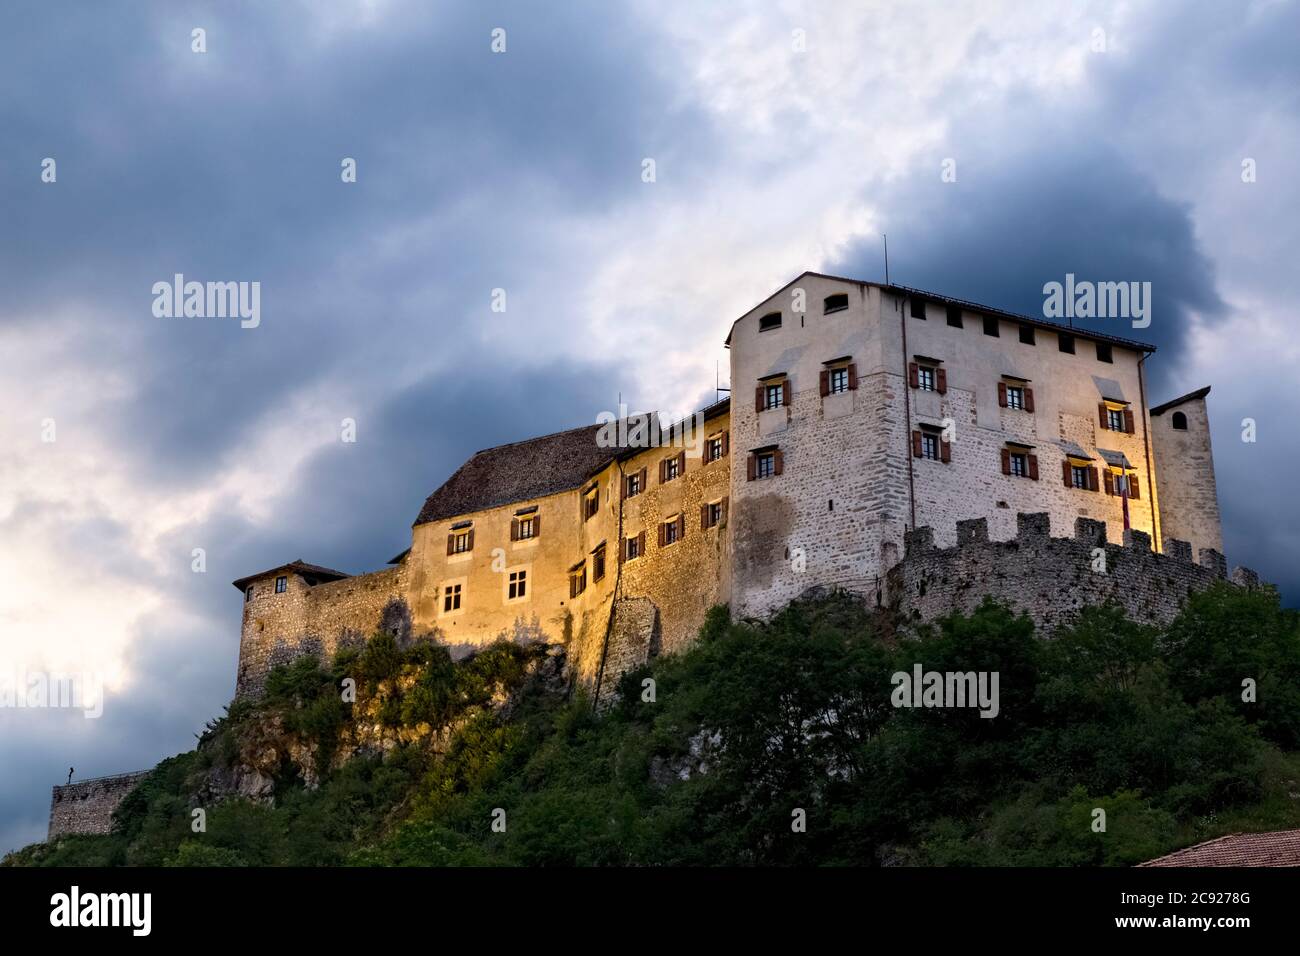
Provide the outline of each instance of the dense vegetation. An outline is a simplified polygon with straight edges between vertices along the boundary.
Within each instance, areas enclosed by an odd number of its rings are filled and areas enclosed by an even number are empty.
[[[235,707],[207,729],[197,750],[168,760],[119,808],[117,833],[102,837],[75,837],[13,853],[8,862],[37,864],[298,865],[948,864],[1124,865],[1226,832],[1300,827],[1300,622],[1271,593],[1220,586],[1194,597],[1174,624],[1161,630],[1135,625],[1113,607],[1089,609],[1074,629],[1042,641],[1027,621],[992,603],[913,634],[890,636],[856,603],[843,595],[793,604],[767,624],[729,623],[725,609],[712,610],[695,647],[622,679],[619,702],[598,716],[586,698],[539,677],[543,650],[502,643],[459,663],[430,643],[403,647],[383,633],[326,672],[306,660],[276,672],[263,703]],[[247,723],[270,715],[312,744],[321,784],[308,789],[291,766],[276,780],[274,804],[227,798],[208,809],[206,834],[190,832],[197,784],[234,758]],[[985,720],[974,710],[893,708],[890,676],[919,662],[928,670],[999,672],[1000,713]],[[428,734],[329,768],[356,715],[337,693],[344,674],[358,679],[358,695],[397,737],[416,725],[447,728],[432,747]],[[806,833],[791,827],[796,807],[806,812]],[[1106,810],[1106,832],[1092,828],[1097,808]],[[1255,701],[1242,700],[1245,679],[1255,681]]]

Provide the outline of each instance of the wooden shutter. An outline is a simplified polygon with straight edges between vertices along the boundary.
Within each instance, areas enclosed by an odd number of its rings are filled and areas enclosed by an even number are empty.
[[[510,540],[515,541],[519,540],[520,522],[519,518],[516,517],[511,519],[510,536]]]
[[[819,379],[819,388],[821,397],[827,397],[830,393],[830,370],[824,369],[820,372]]]
[[[1026,387],[1024,390],[1024,410],[1032,414],[1035,410],[1033,391],[1032,388]]]
[[[685,475],[686,471],[686,454],[684,449],[678,455],[678,472],[679,476]]]
[[[909,383],[912,388],[919,388],[919,367],[917,363],[913,362],[908,365]]]
[[[621,488],[620,501],[625,501],[627,497],[628,485],[628,476],[623,474],[621,482]]]
[[[1000,407],[1008,407],[1007,390],[1007,386],[1005,382],[998,382],[998,403]]]
[[[472,551],[474,546],[474,530],[472,527],[468,532],[467,549]]]
[[[578,579],[577,575],[571,572],[570,575],[570,598],[572,599],[577,596],[577,589]]]
[[[1072,471],[1072,467],[1070,462],[1068,459],[1063,462],[1062,469],[1062,473],[1064,485],[1067,488],[1073,488]]]
[[[1140,500],[1140,486],[1139,481],[1136,475],[1131,475],[1126,478],[1128,489],[1128,496],[1134,500]]]
[[[644,492],[647,487],[647,468],[643,467],[639,473],[639,491]]]
[[[727,520],[729,504],[729,497],[724,497],[721,502],[720,517],[720,523],[725,524]]]
[[[724,431],[722,435],[721,446],[721,452],[723,457],[727,457],[729,454],[729,431]]]
[[[661,522],[657,527],[657,543],[659,547],[664,547],[666,542],[666,523]]]
[[[755,398],[755,412],[761,412],[764,408],[764,386],[761,384],[756,387]]]
[[[756,455],[752,452],[747,455],[747,481],[753,481],[756,477]]]
[[[447,555],[450,556],[454,554],[454,540],[455,536],[454,533],[449,533],[447,539]]]
[[[917,429],[912,432],[912,456],[918,458],[922,457],[922,433]]]
[[[783,451],[777,448],[773,453],[774,462],[773,463],[773,475],[781,475],[783,472]]]
[[[1029,478],[1036,481],[1039,480],[1038,460],[1036,455],[1028,453],[1027,457]]]
[[[666,475],[667,459],[661,459],[658,465],[658,479],[661,484],[666,481]]]
[[[1116,492],[1112,473],[1108,470],[1103,474],[1104,482],[1104,487],[1106,495],[1114,495]]]
[[[1097,491],[1099,487],[1098,474],[1098,470],[1096,466],[1089,468],[1089,490],[1093,491]]]
[[[943,463],[950,463],[951,458],[950,442],[941,440],[940,443],[940,458]]]
[[[533,531],[534,537],[540,537],[540,513],[533,514]]]
[[[1125,430],[1127,433],[1132,434],[1135,432],[1135,424],[1134,415],[1131,409],[1125,408],[1123,414],[1124,418]]]
[[[848,366],[848,386],[850,390],[856,390],[858,387],[858,379],[856,365],[851,362]]]
[[[686,532],[686,521],[684,512],[677,517],[678,535],[678,539],[680,540],[684,539]]]
[[[1098,405],[1100,428],[1108,430],[1109,426],[1108,410],[1106,404],[1103,402]]]
[[[792,403],[792,385],[791,380],[787,378],[782,383],[782,404],[789,407]]]
[[[709,506],[705,504],[700,507],[701,529],[706,531],[709,527]]]
[[[627,539],[625,539],[621,542],[621,546],[618,550],[618,556],[617,560],[620,565],[625,562],[627,551]]]
[[[1001,455],[1002,473],[1007,475],[1011,475],[1010,449],[1005,447],[1001,449]]]
[[[645,531],[643,530],[637,535],[638,545],[638,556],[641,556],[645,554]]]
[[[945,394],[947,390],[946,371],[942,366],[935,370],[936,385],[936,389],[939,394]]]

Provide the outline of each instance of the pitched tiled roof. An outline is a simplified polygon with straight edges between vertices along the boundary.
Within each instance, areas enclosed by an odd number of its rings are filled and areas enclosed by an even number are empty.
[[[292,562],[238,579],[231,583],[242,591],[248,584],[257,579],[284,571],[288,571],[302,575],[314,584],[318,581],[330,581],[350,577],[347,573],[307,563],[299,559]]]
[[[1257,833],[1233,834],[1199,844],[1141,864],[1145,867],[1285,867],[1300,866],[1300,829]]]
[[[1204,398],[1211,390],[1211,386],[1207,386],[1159,405],[1151,409],[1149,413],[1152,416],[1160,415],[1165,411],[1189,401]]]
[[[596,434],[604,426],[591,425],[479,451],[428,497],[414,524],[418,525],[518,501],[541,497],[578,486],[617,455],[620,449],[599,447]]]

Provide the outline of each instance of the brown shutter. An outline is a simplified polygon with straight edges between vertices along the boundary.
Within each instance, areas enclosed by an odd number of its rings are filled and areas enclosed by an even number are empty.
[[[848,386],[850,390],[856,390],[858,387],[858,379],[856,365],[851,362],[848,366]]]
[[[1034,398],[1032,388],[1025,387],[1024,392],[1024,399],[1025,411],[1031,413],[1035,412]]]
[[[627,551],[627,539],[624,539],[621,543],[621,545],[618,551],[618,562],[620,565],[625,562]]]
[[[647,468],[643,467],[640,471],[639,476],[639,488],[642,493],[647,489]]]
[[[1124,417],[1125,431],[1130,434],[1135,433],[1135,424],[1134,415],[1131,409],[1124,409]]]
[[[776,449],[773,454],[774,459],[773,470],[773,475],[781,475],[783,471],[783,453],[781,449]]]
[[[1089,490],[1093,491],[1097,491],[1099,486],[1098,477],[1098,470],[1096,466],[1089,468]]]
[[[533,515],[533,531],[535,537],[540,537],[540,513],[538,513]]]
[[[919,388],[919,368],[917,363],[913,362],[908,365],[909,383],[912,388]]]
[[[621,488],[620,501],[625,501],[627,497],[628,483],[628,476],[623,474],[621,481]]]
[[[940,440],[940,458],[943,463],[949,463],[951,459],[950,442]]]
[[[935,372],[936,378],[936,389],[939,394],[945,394],[947,390],[946,371],[943,367],[938,367]]]
[[[1063,461],[1062,470],[1063,481],[1066,488],[1073,488],[1072,471],[1072,467],[1070,461],[1068,460]]]
[[[725,457],[729,455],[729,431],[724,431],[722,435],[721,448],[722,457]]]
[[[764,408],[764,386],[761,384],[756,387],[755,398],[755,412],[761,412]]]
[[[1103,402],[1098,405],[1100,428],[1109,430],[1108,410],[1106,404]]]
[[[1002,474],[1011,475],[1010,449],[1005,447],[1001,449],[1001,456]]]
[[[473,550],[474,544],[474,530],[472,527],[468,532],[468,540],[467,544],[468,550]]]
[[[1027,457],[1028,465],[1028,473],[1031,480],[1039,480],[1038,460],[1036,455],[1030,453]]]
[[[1008,403],[1007,396],[1007,386],[1005,382],[998,382],[998,403],[1000,407],[1007,407]]]
[[[666,542],[666,523],[661,522],[657,527],[657,543],[659,547],[664,547]]]
[[[720,523],[725,524],[727,520],[729,504],[729,497],[724,497],[721,502],[720,517]]]
[[[792,403],[792,384],[790,379],[786,378],[782,383],[782,404],[789,407]]]
[[[686,454],[684,449],[678,454],[678,470],[679,476],[685,475],[686,471]]]
[[[820,395],[824,397],[828,396],[830,392],[830,370],[824,369],[820,372],[819,379],[819,385]]]
[[[1114,495],[1116,492],[1113,477],[1110,471],[1108,470],[1103,474],[1105,494],[1110,495]]]
[[[922,433],[917,429],[912,432],[912,456],[918,458],[922,457]]]
[[[577,586],[578,580],[576,574],[570,573],[570,598],[572,599],[577,596]]]
[[[454,554],[454,540],[455,536],[454,533],[449,533],[447,539],[447,555],[450,556]]]
[[[658,465],[658,479],[661,484],[665,482],[666,478],[666,471],[667,459],[661,459]]]
[[[638,556],[645,555],[645,531],[643,530],[639,532],[637,537],[638,543]]]
[[[679,514],[677,521],[678,529],[678,536],[679,540],[684,539],[686,532],[686,521],[684,513]]]
[[[700,507],[701,529],[705,530],[709,528],[709,506],[705,504]]]
[[[1128,495],[1132,500],[1140,500],[1140,484],[1136,474],[1127,477]]]
[[[510,540],[515,541],[519,540],[520,522],[518,518],[512,518],[510,530]]]
[[[756,477],[756,458],[755,454],[751,452],[747,457],[747,481],[753,481]]]

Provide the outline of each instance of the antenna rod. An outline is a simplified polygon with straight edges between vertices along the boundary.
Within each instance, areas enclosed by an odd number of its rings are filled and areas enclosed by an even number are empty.
[[[884,242],[884,253],[885,277],[886,285],[890,285],[889,274],[887,234],[882,233],[882,238]]]

